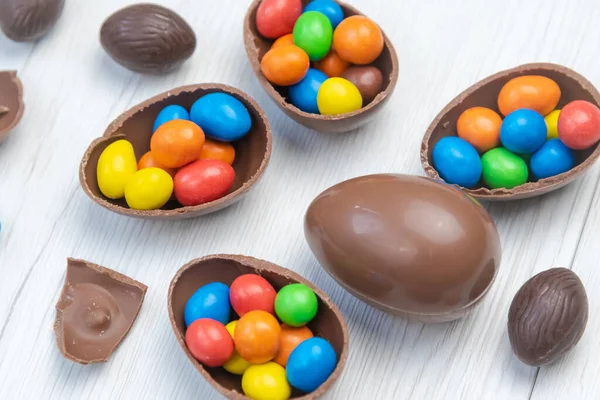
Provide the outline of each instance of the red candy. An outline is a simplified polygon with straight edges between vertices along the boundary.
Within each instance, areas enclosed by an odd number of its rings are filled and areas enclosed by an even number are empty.
[[[247,313],[254,310],[261,310],[269,313],[274,314],[274,302],[277,293],[271,284],[264,278],[255,274],[246,274],[240,276],[234,280],[230,287],[230,301],[233,308],[237,314],[241,317]]]
[[[256,20],[257,29],[264,38],[275,39],[279,37],[292,32],[296,21],[302,12],[302,4],[301,0],[264,0],[259,6],[257,11]]]
[[[199,361],[203,364],[210,367],[216,367],[221,366],[231,358],[234,350],[234,343],[231,336],[223,324],[217,321],[206,318],[195,320],[188,328],[185,335],[186,344],[191,354]]]
[[[600,140],[600,109],[592,103],[581,100],[576,100],[563,107],[560,113],[558,121],[558,135],[561,141],[568,147],[575,150],[583,150],[592,146]]]
[[[178,202],[184,206],[193,206],[209,202],[220,198],[228,194],[233,184],[235,177],[235,172],[232,166],[220,160],[206,159],[196,161],[181,168],[174,177],[174,192]]]

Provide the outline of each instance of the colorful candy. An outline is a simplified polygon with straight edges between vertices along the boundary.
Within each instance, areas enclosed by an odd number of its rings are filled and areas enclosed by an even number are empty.
[[[205,285],[196,290],[188,300],[184,309],[184,319],[186,326],[190,326],[195,321],[199,319],[212,319],[218,321],[224,325],[229,322],[230,312],[229,287],[221,282],[213,282]]]
[[[506,149],[498,147],[487,152],[481,157],[482,167],[482,173],[483,179],[487,186],[492,189],[499,188],[505,188],[509,189],[524,184],[528,178],[528,169],[524,160],[520,157]]]
[[[192,105],[190,113],[191,120],[200,127],[209,138],[227,142],[239,140],[249,132],[252,125],[252,120],[249,111],[242,102],[230,94],[219,92],[214,92],[201,97]]]
[[[575,150],[583,150],[589,148],[597,143],[600,139],[600,109],[595,105],[589,102],[581,100],[576,100],[564,106],[558,119],[558,135],[561,141],[568,147]]]
[[[294,43],[293,33],[290,33],[280,37],[272,44],[271,49],[287,45],[293,45]]]
[[[368,104],[373,101],[383,88],[383,76],[381,72],[377,67],[371,66],[352,66],[344,71],[341,77],[348,80],[355,85],[361,94],[363,101],[363,106]]]
[[[560,113],[560,110],[556,109],[558,110],[554,110],[544,117],[547,127],[548,130],[547,135],[547,140],[555,138],[558,138],[558,121]]]
[[[281,86],[289,86],[300,82],[304,77],[309,69],[310,63],[308,55],[301,49],[294,45],[289,45],[285,46],[279,46],[268,51],[261,60],[261,70],[266,79],[273,84]]]
[[[198,159],[209,159],[220,160],[230,165],[232,165],[235,159],[235,150],[232,144],[227,142],[214,141],[210,139],[206,139],[203,146]]]
[[[99,188],[103,195],[112,199],[118,199],[124,197],[125,188],[130,179],[137,172],[137,162],[132,144],[126,140],[117,140],[106,147],[100,155],[97,165],[97,179]]]
[[[314,391],[326,381],[336,368],[337,358],[335,351],[329,342],[321,338],[312,338],[304,341],[297,346],[292,352],[288,360],[286,367],[286,375],[289,382],[292,386],[305,392],[310,392]]]
[[[255,274],[245,274],[236,278],[232,283],[230,287],[230,302],[235,312],[241,317],[253,310],[262,310],[274,314],[274,304],[276,292],[272,285],[264,278]]]
[[[179,168],[197,159],[200,153],[205,140],[204,132],[196,123],[185,120],[174,120],[163,123],[151,137],[150,147],[154,157],[157,162],[169,168]]]
[[[288,95],[291,103],[302,111],[310,113],[319,113],[317,98],[318,93],[321,86],[328,78],[324,73],[316,69],[310,68],[303,79],[298,83],[289,87]]]
[[[317,96],[317,102],[320,113],[324,115],[337,115],[352,112],[358,110],[363,106],[362,97],[357,87],[347,80],[338,77],[328,79],[322,83]]]
[[[279,349],[281,328],[278,322],[274,316],[266,311],[259,310],[255,310],[247,313],[239,320],[236,326],[234,336],[235,347],[241,357],[253,364],[260,364],[265,363],[271,360],[276,356]]]
[[[158,168],[162,169],[170,175],[174,177],[177,171],[178,170],[174,168],[170,168],[166,167],[158,162],[151,151],[149,151],[143,155],[138,162],[138,171],[147,168]]]
[[[273,362],[269,362],[261,365],[252,365],[247,369],[242,378],[242,390],[246,396],[253,400],[287,400],[291,395],[291,388],[286,378],[286,372],[283,367]]]
[[[341,22],[344,18],[344,13],[342,9],[339,4],[332,0],[313,0],[304,8],[304,12],[310,11],[314,11],[319,12],[325,15],[329,20],[334,30]]]
[[[332,44],[333,30],[332,25],[328,17],[320,12],[314,11],[306,11],[297,20],[293,28],[294,44],[305,51],[311,61],[317,61],[323,59],[330,51]]]
[[[181,168],[177,173],[174,180],[174,190],[177,201],[184,206],[193,206],[202,204],[216,200],[224,196],[229,193],[233,185],[235,177],[235,171],[230,165],[220,160],[205,159],[196,161]]]
[[[183,107],[179,105],[168,105],[160,111],[158,115],[155,120],[153,127],[153,132],[155,132],[160,126],[166,122],[179,119],[182,120],[189,120],[190,118],[188,111]]]
[[[553,176],[566,172],[575,166],[575,158],[572,150],[570,149],[558,139],[554,138],[549,140],[536,152],[532,156],[530,160],[530,168],[535,179],[541,179]]]
[[[299,344],[305,340],[314,337],[312,332],[307,326],[297,327],[293,327],[283,324],[281,327],[280,344],[279,351],[273,361],[285,367],[291,353]]]
[[[491,149],[499,146],[500,142],[500,130],[502,123],[502,118],[494,111],[488,108],[482,107],[473,107],[464,111],[460,116],[457,122],[457,133],[459,137],[465,140],[475,147],[479,152],[483,153]]]
[[[355,15],[345,19],[336,27],[333,37],[333,46],[338,54],[344,59],[349,62],[355,64],[363,65],[371,63],[377,59],[382,52],[384,45],[384,39],[383,34],[377,24],[368,18],[363,16]]]
[[[301,0],[263,0],[257,9],[256,22],[257,29],[261,35],[267,38],[274,39],[286,34],[292,32],[295,23],[302,12],[302,4]]]
[[[142,210],[152,210],[160,208],[168,202],[173,192],[173,178],[164,169],[155,168],[147,168],[137,171],[129,180],[125,188],[124,193],[127,204],[131,209]]]
[[[223,368],[227,371],[233,374],[237,375],[241,375],[249,368],[251,364],[247,361],[242,358],[236,350],[234,350],[232,356],[223,364]],[[234,339],[234,335],[235,329],[237,325],[237,321],[230,321],[225,327],[231,336],[232,339]]]
[[[556,108],[561,96],[561,90],[557,83],[551,79],[544,76],[532,75],[526,75],[514,78],[508,81],[502,88],[498,96],[498,106],[501,113],[506,116],[516,110],[525,108],[533,110],[544,116],[548,114]]]
[[[318,307],[318,302],[315,293],[305,284],[295,283],[284,286],[278,293],[275,300],[275,311],[280,320],[286,324],[293,327],[300,327],[310,322],[316,315]]]
[[[329,77],[340,77],[348,67],[349,63],[343,59],[332,49],[327,56],[326,56],[321,60],[314,63],[314,67],[324,73]]]
[[[233,341],[229,333],[223,324],[217,321],[207,318],[203,318],[195,321],[187,328],[185,336],[186,344],[191,354],[199,361],[205,365],[211,367],[216,367],[221,366],[231,358],[234,350],[234,346]]]
[[[547,128],[545,120],[541,114],[530,109],[518,109],[507,115],[502,123],[500,131],[500,139],[505,148],[513,152],[520,153],[532,153],[538,150],[545,142],[547,135]]]
[[[432,153],[432,157],[434,165],[440,175],[447,183],[456,184],[467,188],[471,188],[479,182],[482,171],[482,163],[479,155],[476,150],[472,145],[462,138],[449,136],[441,139],[435,146]]]

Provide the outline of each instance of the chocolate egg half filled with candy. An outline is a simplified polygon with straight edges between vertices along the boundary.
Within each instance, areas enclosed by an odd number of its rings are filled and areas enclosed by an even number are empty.
[[[444,322],[462,317],[481,300],[494,280],[501,257],[501,245],[495,225],[486,210],[473,199],[455,187],[427,178],[407,175],[379,174],[359,177],[342,182],[321,193],[308,208],[305,219],[305,235],[310,248],[324,268],[344,287],[355,296],[373,306],[390,313],[426,322]]]

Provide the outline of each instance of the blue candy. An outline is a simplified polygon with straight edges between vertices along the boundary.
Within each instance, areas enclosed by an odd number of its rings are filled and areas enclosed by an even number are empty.
[[[555,138],[549,140],[536,152],[532,156],[530,162],[530,168],[533,174],[536,179],[541,179],[557,175],[566,172],[574,167],[575,159],[573,151],[562,143],[559,139]]]
[[[200,287],[187,301],[184,311],[184,319],[186,327],[198,319],[205,318],[209,318],[225,324],[229,323],[230,310],[229,287],[223,283],[217,282],[213,282]]]
[[[291,103],[304,112],[319,114],[319,111],[317,103],[317,95],[320,87],[323,82],[328,79],[327,75],[321,71],[317,70],[313,68],[309,68],[308,72],[300,82],[290,87],[288,92]]]
[[[451,136],[442,138],[435,146],[432,154],[434,166],[440,175],[447,183],[459,185],[466,188],[470,188],[474,186],[479,182],[482,171],[482,164],[481,159],[476,149],[468,142],[460,138]]]
[[[158,127],[166,122],[173,120],[189,120],[190,118],[188,111],[183,107],[179,105],[169,105],[162,109],[155,120],[153,128],[154,133],[158,128]]]
[[[315,0],[310,3],[304,8],[303,12],[311,11],[315,11],[320,12],[328,17],[334,29],[341,23],[344,18],[344,13],[341,7],[335,1],[331,0]]]
[[[547,126],[543,116],[537,112],[529,109],[518,109],[507,115],[502,123],[500,133],[500,139],[503,145],[509,150],[516,153],[532,153],[536,151],[543,145],[546,140],[547,132]]]
[[[329,342],[319,337],[314,337],[301,342],[292,352],[289,357],[286,366],[286,375],[290,385],[304,392],[313,392],[328,379],[335,369],[337,361],[336,353]]]
[[[205,134],[212,139],[229,142],[239,140],[249,132],[252,124],[251,117],[248,110],[241,101],[231,95],[224,93],[211,93],[200,98],[193,104],[190,112],[191,120],[202,128]]]

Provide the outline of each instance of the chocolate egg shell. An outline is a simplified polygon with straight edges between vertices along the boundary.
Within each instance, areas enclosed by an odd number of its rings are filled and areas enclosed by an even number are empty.
[[[308,208],[305,218],[305,236],[310,248],[325,270],[340,284],[358,298],[377,308],[390,313],[426,322],[444,322],[462,317],[482,299],[494,281],[501,257],[501,245],[495,225],[486,210],[478,203],[455,187],[426,178],[406,175],[378,174],[351,179],[333,186],[317,196]]]
[[[270,159],[272,144],[271,130],[265,114],[255,101],[243,92],[227,85],[210,83],[179,87],[151,98],[133,107],[121,115],[108,126],[103,136],[93,141],[83,156],[80,167],[80,182],[84,191],[92,200],[111,211],[130,216],[149,219],[178,219],[189,218],[210,213],[228,206],[240,200],[261,177]],[[96,170],[98,160],[102,152],[110,143],[123,138],[132,143],[137,160],[149,150],[154,121],[159,112],[168,105],[175,104],[180,105],[189,110],[192,104],[200,97],[213,92],[223,92],[234,96],[244,104],[250,113],[252,120],[252,127],[249,133],[242,139],[233,143],[236,151],[236,158],[233,165],[236,175],[230,194],[214,201],[195,206],[184,207],[172,200],[161,209],[145,211],[129,209],[124,199],[114,200],[104,197],[98,187]]]
[[[572,271],[566,268],[553,268],[536,275],[525,283],[516,294],[511,304],[508,317],[508,334],[513,351],[521,361],[532,366],[539,366],[550,363],[561,357],[575,346],[583,335],[588,319],[588,302],[585,289],[579,277]]]
[[[15,71],[0,71],[0,144],[7,138],[9,133],[19,122],[24,112],[23,95],[23,90],[21,82],[17,76]]]
[[[157,74],[172,71],[178,67],[193,54],[196,46],[196,38],[192,29],[183,18],[174,12],[162,6],[151,4],[136,4],[119,10],[106,19],[101,28],[100,39],[102,46],[113,59],[124,67],[137,72]]]
[[[193,260],[181,268],[176,274],[170,284],[168,299],[169,316],[175,336],[185,354],[200,373],[216,390],[229,399],[241,400],[248,399],[242,392],[241,377],[230,374],[222,368],[213,368],[205,367],[194,358],[186,347],[185,338],[184,308],[189,297],[201,286],[211,282],[222,282],[230,286],[234,279],[243,274],[253,273],[263,276],[277,291],[289,283],[301,283],[311,288],[318,297],[318,313],[308,326],[314,334],[329,341],[337,355],[337,365],[333,373],[316,391],[306,394],[294,390],[290,399],[312,400],[320,397],[329,389],[341,374],[347,360],[349,340],[347,326],[340,312],[327,295],[311,283],[292,271],[269,262],[241,255],[212,255]]]
[[[433,165],[432,152],[435,145],[442,138],[448,136],[456,136],[456,123],[462,112],[469,108],[477,106],[486,107],[499,112],[497,102],[498,95],[501,89],[510,79],[524,75],[540,75],[545,76],[555,81],[561,89],[562,95],[557,107],[561,108],[566,104],[574,100],[586,100],[600,107],[600,94],[591,82],[571,69],[559,65],[547,63],[534,63],[519,66],[515,68],[499,72],[475,84],[456,97],[438,114],[429,127],[423,139],[421,147],[421,163],[427,175],[435,179],[441,179]],[[461,188],[474,197],[491,201],[502,201],[528,198],[544,194],[562,187],[581,175],[600,157],[600,143],[586,150],[575,152],[575,167],[564,173],[534,182],[529,182],[511,189],[500,188],[496,189],[489,189],[479,185],[472,189]]]
[[[0,26],[8,38],[19,42],[34,41],[45,35],[54,25],[60,16],[64,5],[64,0],[2,0],[0,3]]]
[[[395,88],[398,77],[398,60],[395,49],[388,37],[384,34],[385,42],[383,52],[373,64],[383,73],[383,89],[371,103],[356,111],[340,115],[326,115],[307,113],[292,105],[286,98],[286,88],[273,86],[262,74],[260,68],[260,63],[264,55],[270,48],[273,42],[262,37],[259,33],[256,26],[256,15],[258,7],[262,0],[255,0],[250,6],[246,15],[244,25],[244,41],[247,55],[255,74],[263,87],[276,104],[291,118],[301,124],[317,131],[329,133],[340,133],[353,130],[363,125],[373,118],[382,108],[391,96]],[[355,8],[340,1],[335,1],[342,7],[345,17],[363,14]],[[302,0],[303,6],[307,5],[311,0]]]
[[[353,83],[359,90],[363,99],[363,106],[374,100],[376,96],[380,93],[383,85],[383,79],[381,71],[375,67],[371,66],[351,66],[343,72],[342,77]]]

